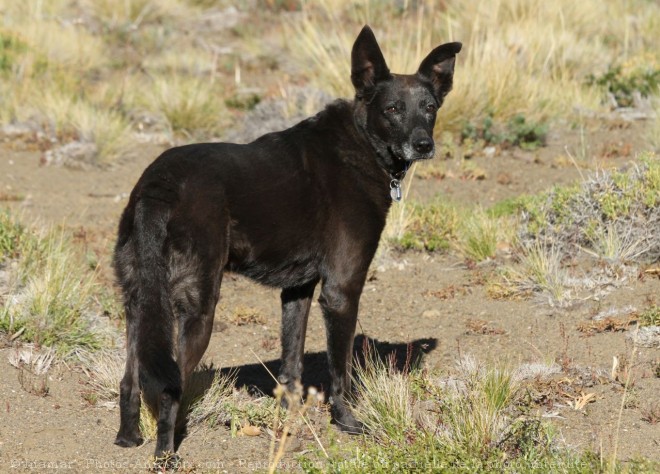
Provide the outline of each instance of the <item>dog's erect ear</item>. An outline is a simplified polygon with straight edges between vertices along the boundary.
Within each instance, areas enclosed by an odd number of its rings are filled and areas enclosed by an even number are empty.
[[[460,52],[462,44],[458,42],[454,42],[444,44],[435,48],[422,62],[418,70],[419,75],[431,81],[433,85],[435,93],[439,100],[442,100],[452,88],[455,59],[456,54]]]
[[[358,96],[362,96],[366,94],[380,81],[389,79],[391,76],[384,58],[373,32],[369,26],[365,25],[358,36],[352,48],[352,62],[351,79]]]

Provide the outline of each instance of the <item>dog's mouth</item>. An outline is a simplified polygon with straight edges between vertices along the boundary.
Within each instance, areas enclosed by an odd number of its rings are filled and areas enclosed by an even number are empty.
[[[413,149],[413,147],[408,144],[404,144],[401,148],[390,147],[390,153],[398,160],[406,162],[412,162],[417,161],[428,160],[433,158],[435,154],[435,147],[432,147],[431,150],[425,153],[421,153]]]
[[[433,148],[432,150],[426,153],[422,154],[419,154],[411,160],[413,161],[424,160],[428,160],[431,159],[435,156],[435,149]]]

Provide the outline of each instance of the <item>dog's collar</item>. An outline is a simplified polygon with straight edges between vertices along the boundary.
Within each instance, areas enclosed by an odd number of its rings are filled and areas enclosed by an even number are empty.
[[[390,187],[390,195],[393,201],[397,202],[401,201],[402,197],[401,181],[404,179],[407,172],[410,167],[410,162],[405,162],[403,169],[397,172],[389,173],[391,178]]]

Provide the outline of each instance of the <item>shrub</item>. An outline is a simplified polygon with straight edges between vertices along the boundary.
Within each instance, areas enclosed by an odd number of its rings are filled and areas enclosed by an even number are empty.
[[[481,121],[481,125],[475,125],[471,122],[466,122],[463,127],[461,133],[461,137],[464,142],[469,141],[482,140],[486,144],[496,144],[506,146],[517,146],[524,149],[532,150],[545,145],[548,127],[547,122],[539,122],[531,120],[527,120],[523,114],[517,114],[510,118],[505,126],[497,126],[494,121],[493,117],[489,114]]]
[[[588,85],[597,86],[610,93],[619,107],[630,107],[634,105],[634,94],[638,92],[642,98],[657,95],[660,91],[660,63],[652,54],[635,57],[623,64],[617,65],[610,65],[605,72],[597,76],[593,74],[588,75],[586,81]]]
[[[619,255],[637,261],[657,261],[660,257],[660,234],[656,231],[660,225],[660,160],[653,154],[647,153],[628,169],[619,171],[600,171],[588,177],[580,185],[555,188],[541,199],[523,204],[523,219],[519,238],[524,244],[531,245],[537,240],[559,248],[563,253],[573,254],[582,249],[588,249],[604,258],[613,257],[603,252],[604,249],[612,249],[618,239]]]

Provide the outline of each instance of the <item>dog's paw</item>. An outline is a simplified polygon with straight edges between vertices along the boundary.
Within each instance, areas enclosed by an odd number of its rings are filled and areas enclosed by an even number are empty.
[[[347,421],[342,422],[335,420],[335,423],[339,429],[343,432],[353,435],[360,435],[366,433],[366,429],[363,423],[362,423],[354,419],[353,418],[352,422],[345,422]]]
[[[133,436],[129,436],[118,434],[114,442],[115,445],[122,447],[133,447],[141,445],[143,443],[143,439],[139,436],[135,435]]]
[[[357,420],[349,410],[343,410],[342,414],[334,413],[333,422],[341,431],[346,433],[355,435],[364,434],[366,431],[364,424]]]

